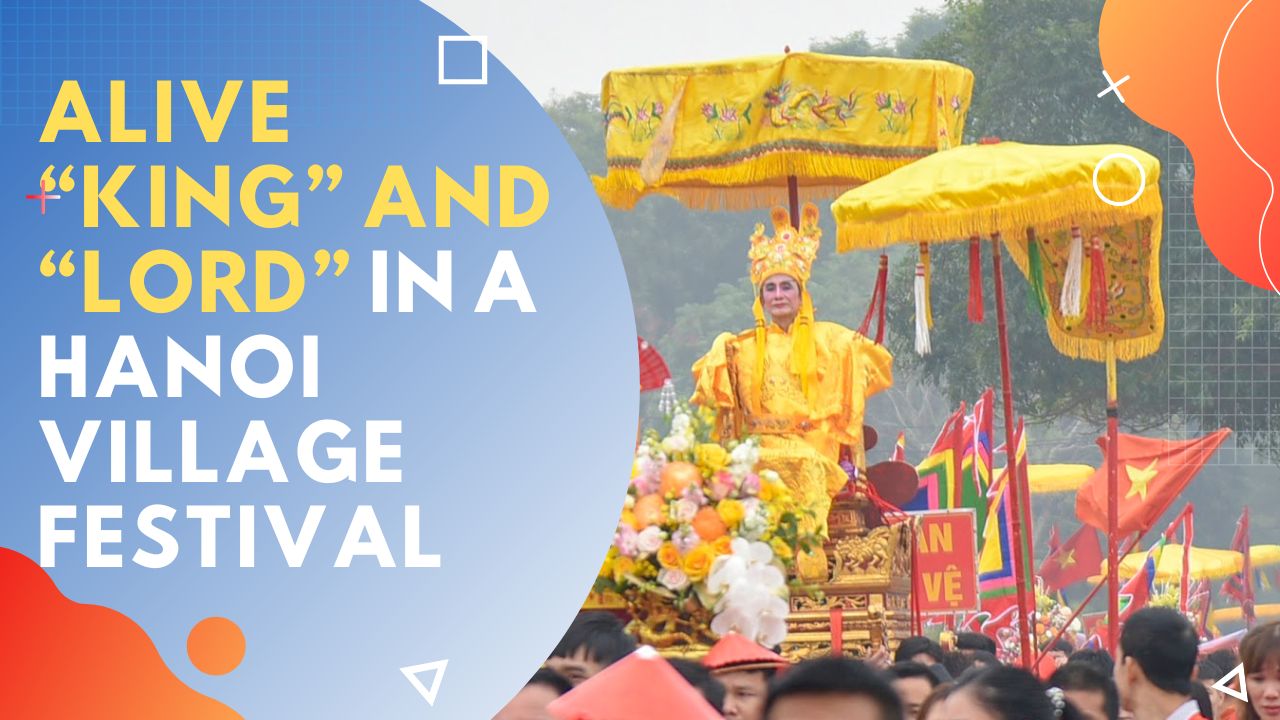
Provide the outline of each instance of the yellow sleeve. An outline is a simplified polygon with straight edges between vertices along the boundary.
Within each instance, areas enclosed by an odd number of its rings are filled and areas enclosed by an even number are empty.
[[[729,408],[734,406],[734,399],[730,380],[726,344],[736,336],[729,333],[723,333],[717,337],[709,351],[693,365],[692,371],[695,387],[691,403],[704,407]]]

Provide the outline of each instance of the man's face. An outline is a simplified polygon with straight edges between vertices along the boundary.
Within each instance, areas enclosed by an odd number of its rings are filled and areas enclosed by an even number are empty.
[[[545,662],[546,667],[560,674],[570,681],[575,687],[602,670],[605,666],[588,653],[585,648],[581,647],[568,656],[550,658]]]
[[[932,686],[926,679],[918,677],[898,678],[892,682],[894,689],[900,697],[903,707],[903,720],[917,720],[919,713],[920,707],[932,690]]]
[[[715,676],[725,687],[724,716],[734,720],[763,720],[764,707],[767,697],[767,680],[764,672],[759,670],[751,670],[723,673]]]
[[[775,702],[768,716],[768,720],[878,720],[881,711],[873,700],[863,695],[839,694],[824,693],[811,695],[788,695]]]
[[[1073,704],[1086,720],[1109,720],[1106,710],[1106,697],[1103,691],[1079,689],[1080,690],[1065,690],[1064,694],[1067,700]]]
[[[545,684],[536,683],[527,685],[501,710],[494,716],[493,720],[551,720],[552,716],[546,711],[547,706],[559,696],[556,690]]]

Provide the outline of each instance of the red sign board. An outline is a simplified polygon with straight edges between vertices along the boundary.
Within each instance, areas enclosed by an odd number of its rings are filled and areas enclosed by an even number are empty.
[[[918,606],[921,614],[927,614],[977,611],[979,607],[975,512],[970,508],[917,513],[916,579],[913,585],[914,591],[919,594]]]

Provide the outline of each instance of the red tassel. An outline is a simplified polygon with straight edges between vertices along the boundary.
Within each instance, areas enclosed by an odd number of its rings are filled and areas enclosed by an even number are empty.
[[[984,323],[984,309],[981,273],[980,265],[981,257],[980,238],[973,234],[970,238],[969,255],[969,293],[968,316],[972,323]]]
[[[1104,328],[1108,308],[1107,295],[1108,294],[1106,273],[1103,254],[1102,240],[1095,236],[1092,240],[1090,252],[1091,264],[1090,284],[1087,322],[1088,326],[1096,330]]]
[[[888,256],[883,254],[880,257],[880,264],[871,299],[867,312],[859,329],[859,333],[864,336],[869,336],[870,327],[873,319],[878,320],[878,325],[875,338],[876,344],[883,344],[885,325],[885,305],[887,293],[888,261]]]

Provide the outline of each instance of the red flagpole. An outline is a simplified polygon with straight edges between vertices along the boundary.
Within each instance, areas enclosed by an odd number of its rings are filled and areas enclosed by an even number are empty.
[[[1032,666],[1032,654],[1029,618],[1030,605],[1027,596],[1026,558],[1022,528],[1022,495],[1026,488],[1021,485],[1023,479],[1018,471],[1016,457],[1017,447],[1014,440],[1014,412],[1012,394],[1011,366],[1007,329],[1000,243],[1001,239],[999,231],[992,234],[994,283],[1002,381],[1002,399],[1006,441],[1006,466],[1009,470],[1009,497],[1012,520],[1014,575],[1017,590],[1018,614],[1018,626],[1022,665],[1029,670]]]
[[[1254,595],[1256,590],[1253,585],[1249,519],[1249,509],[1247,505],[1243,509],[1243,565],[1244,581],[1243,585],[1245,601],[1242,605],[1242,615],[1245,619],[1247,628],[1252,629],[1256,620],[1256,615],[1254,603]]]
[[[1107,442],[1108,450],[1106,458],[1107,468],[1108,522],[1108,627],[1107,648],[1112,657],[1116,656],[1118,638],[1119,598],[1118,555],[1117,551],[1118,535],[1118,406],[1114,349],[1112,343],[1107,344]]]

